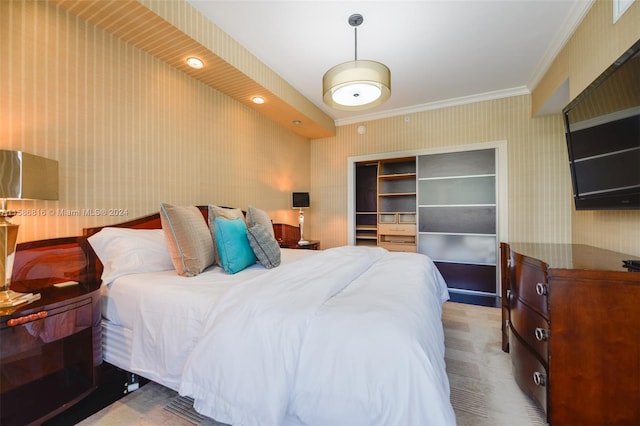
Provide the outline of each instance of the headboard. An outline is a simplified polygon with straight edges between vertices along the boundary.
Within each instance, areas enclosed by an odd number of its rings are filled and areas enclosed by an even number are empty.
[[[83,228],[83,239],[85,243],[85,249],[87,256],[87,279],[99,287],[101,283],[101,278],[103,270],[103,266],[98,257],[88,242],[87,238],[97,233],[105,227],[114,227],[138,229],[161,229],[162,226],[159,212],[153,214],[128,221],[120,223],[88,228]],[[208,206],[197,206],[204,218],[208,223]]]

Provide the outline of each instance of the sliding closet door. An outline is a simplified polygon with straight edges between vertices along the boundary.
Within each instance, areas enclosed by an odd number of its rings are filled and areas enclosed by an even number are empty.
[[[497,226],[496,203],[496,149],[479,150],[418,156],[418,184],[419,230],[418,251],[431,257],[435,262],[446,281],[451,292],[465,293],[492,296],[496,295],[497,275],[497,249],[496,230]]]

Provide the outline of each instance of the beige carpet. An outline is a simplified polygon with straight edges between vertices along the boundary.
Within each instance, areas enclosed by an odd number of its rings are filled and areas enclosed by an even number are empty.
[[[459,426],[489,426],[501,425],[510,426],[546,425],[543,415],[519,389],[513,378],[509,355],[502,352],[500,328],[501,320],[499,309],[447,302],[444,306],[443,320],[445,332],[447,371],[451,386],[451,398]],[[191,400],[181,397],[171,390],[154,383],[149,383],[80,423],[82,425],[167,425],[176,426],[203,425],[210,426],[219,424],[200,415],[191,408]]]
[[[540,410],[524,395],[515,382],[510,357],[501,350],[501,312],[499,308],[491,308],[448,302],[444,306],[443,319],[446,349],[445,356],[451,389],[451,399],[459,426],[511,425],[515,426],[546,425],[544,413]]]

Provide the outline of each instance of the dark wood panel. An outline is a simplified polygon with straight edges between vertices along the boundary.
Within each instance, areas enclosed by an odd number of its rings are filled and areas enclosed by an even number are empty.
[[[446,282],[449,288],[453,288],[491,293],[496,293],[496,266],[466,264],[439,262],[435,262],[438,268]]]
[[[377,163],[367,163],[365,164],[356,164],[355,182],[356,212],[377,212]]]
[[[275,237],[278,242],[286,242],[297,243],[300,239],[300,230],[299,226],[294,226],[287,224],[273,223]]]
[[[511,288],[514,296],[522,301],[544,317],[548,317],[548,300],[546,296],[548,289],[546,270],[547,272],[546,264],[537,259],[522,255],[518,253],[512,252],[511,265],[512,263],[512,273]],[[545,294],[537,294],[539,290]]]
[[[511,298],[510,283],[510,249],[508,244],[501,242],[500,245],[500,268],[501,290],[501,299],[502,321],[501,329],[502,331],[502,350],[509,353],[509,328],[508,323]]]
[[[102,361],[100,292],[98,288],[87,294],[80,285],[63,288],[47,287],[40,290],[41,299],[29,304],[16,307],[11,313],[3,312],[0,322],[0,367],[1,398],[0,424],[38,424],[70,407],[94,390],[99,380],[99,371]]]
[[[549,321],[522,303],[519,299],[515,298],[511,305],[510,321],[514,329],[527,343],[531,347],[535,354],[544,365],[547,366],[548,354],[548,343]],[[541,331],[536,332],[537,328]]]
[[[18,244],[15,256],[12,274],[12,280],[20,289],[12,287],[15,291],[31,292],[50,286],[55,283],[66,281],[77,281],[84,285],[87,280],[86,273],[87,261],[82,237],[66,237],[54,239],[33,241]]]
[[[640,257],[625,254],[581,244],[552,244],[516,242],[518,243],[509,243],[510,249],[517,253],[524,254],[528,257],[536,259],[547,264],[549,268],[560,269],[568,269],[572,275],[578,270],[616,272],[629,272],[623,266],[622,261],[626,259],[633,259],[640,260]]]
[[[542,244],[517,243],[512,245],[509,256],[507,303],[510,333],[507,344],[514,366],[514,374],[520,387],[545,408],[544,402],[535,395],[538,386],[533,387],[527,378],[531,377],[533,360],[548,367],[546,408],[550,425],[568,425],[579,424],[640,425],[640,312],[637,307],[640,296],[640,273],[629,272],[621,266],[621,259],[633,259],[637,257],[582,245]],[[535,328],[546,326],[547,320],[549,327],[546,357],[544,344],[535,338]],[[508,245],[502,244],[501,249],[504,262]],[[538,294],[539,283],[544,285],[544,294]],[[523,253],[513,251],[514,246]],[[550,263],[546,263],[539,258],[547,259]]]
[[[511,330],[509,339],[512,362],[514,367],[513,372],[516,381],[521,389],[530,397],[547,413],[549,408],[547,404],[548,398],[547,385],[548,387],[548,373],[543,364],[531,353],[518,335]],[[537,372],[545,383],[537,385],[534,380],[534,376]],[[574,389],[571,393],[575,393],[578,389]],[[578,423],[572,423],[577,425]]]
[[[567,424],[570,419],[575,424],[593,424],[594,419],[605,425],[640,424],[640,314],[637,306],[640,301],[640,279],[634,283],[617,280],[606,276],[599,276],[579,281],[565,278],[555,279],[552,269],[550,276],[551,283],[550,304],[552,331],[550,343],[550,375],[552,379],[553,405],[551,412],[551,424]],[[574,393],[576,389],[580,389],[579,404]],[[638,273],[626,273],[627,277],[633,274],[640,278]]]

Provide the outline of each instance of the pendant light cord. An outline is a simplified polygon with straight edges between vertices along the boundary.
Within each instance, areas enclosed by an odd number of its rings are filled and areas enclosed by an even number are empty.
[[[354,27],[354,31],[355,47],[355,60],[359,59],[358,58],[357,49],[357,27]]]

